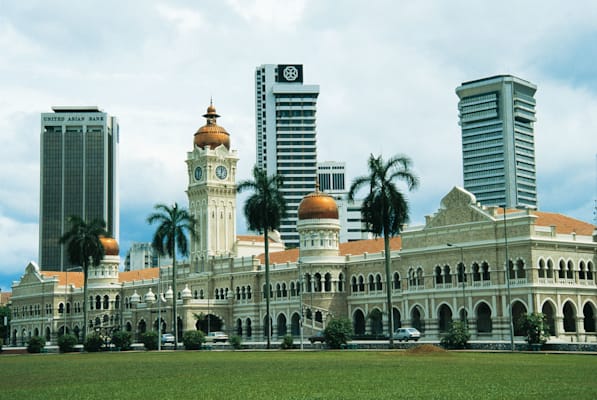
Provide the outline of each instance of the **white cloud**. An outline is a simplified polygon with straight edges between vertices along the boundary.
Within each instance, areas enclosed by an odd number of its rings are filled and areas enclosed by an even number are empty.
[[[232,147],[240,152],[238,179],[249,178],[255,159],[253,80],[256,65],[267,63],[303,63],[305,83],[319,84],[318,117],[318,159],[346,161],[350,178],[366,173],[366,160],[370,152],[388,157],[401,152],[411,157],[422,184],[419,190],[409,194],[413,223],[422,222],[424,215],[436,211],[440,200],[455,185],[462,185],[460,137],[455,89],[463,81],[506,72],[538,84],[536,138],[540,207],[589,220],[595,191],[595,146],[597,90],[594,74],[576,75],[576,65],[592,65],[597,2],[581,1],[573,7],[557,1],[502,2],[498,8],[468,1],[373,2],[365,5],[357,1],[279,1],[269,0],[213,2],[162,1],[122,2],[107,0],[101,6],[120,10],[109,18],[95,17],[89,4],[38,3],[34,8],[20,1],[5,4],[0,22],[0,209],[1,230],[9,229],[28,234],[20,251],[0,246],[0,270],[22,269],[37,253],[36,237],[39,189],[39,113],[49,111],[52,105],[94,104],[119,117],[121,129],[120,161],[122,222],[121,243],[150,238],[144,218],[156,202],[186,204],[186,152],[192,149],[193,133],[206,122],[202,117],[211,97],[222,117],[218,122],[230,132]]]

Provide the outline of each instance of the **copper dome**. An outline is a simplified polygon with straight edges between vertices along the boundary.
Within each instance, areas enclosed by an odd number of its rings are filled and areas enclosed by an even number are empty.
[[[316,189],[316,191],[305,196],[299,205],[298,214],[298,220],[315,219],[338,219],[338,208],[336,203],[332,196],[329,195]]]
[[[200,148],[204,148],[209,145],[212,150],[223,144],[228,149],[230,149],[230,139],[229,135],[225,129],[216,123],[216,119],[219,117],[212,103],[207,109],[207,113],[202,116],[207,119],[207,124],[198,129],[194,136],[194,144]]]
[[[117,241],[113,238],[109,237],[101,236],[100,241],[104,250],[104,254],[110,256],[118,256],[119,254],[119,246]]]

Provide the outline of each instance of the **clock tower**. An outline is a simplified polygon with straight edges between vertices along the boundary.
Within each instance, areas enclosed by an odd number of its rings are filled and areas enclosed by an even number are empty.
[[[236,238],[236,187],[235,178],[238,159],[236,150],[230,150],[230,137],[226,130],[217,124],[216,120],[219,116],[211,103],[203,117],[206,118],[206,124],[198,129],[194,136],[193,151],[187,153],[188,181],[188,187],[187,192],[189,204],[189,211],[196,221],[196,237],[191,239],[190,254],[192,267],[197,271],[204,271],[207,258],[211,256],[228,255],[232,253]]]

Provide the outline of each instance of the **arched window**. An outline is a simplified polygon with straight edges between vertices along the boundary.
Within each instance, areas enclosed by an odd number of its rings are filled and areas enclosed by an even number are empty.
[[[558,278],[561,279],[565,279],[565,262],[562,260],[561,259],[559,263]]]
[[[439,331],[442,332],[447,332],[452,322],[452,312],[450,308],[445,304],[443,304],[440,308],[438,313],[439,319],[438,323],[439,325]]]
[[[312,290],[312,284],[311,275],[307,273],[306,275],[305,273],[305,280],[306,292],[311,292]]]
[[[331,274],[330,273],[326,273],[324,277],[324,291],[327,292],[331,292],[332,290]]]
[[[477,333],[492,333],[492,328],[491,309],[485,302],[479,304],[477,308]]]
[[[574,278],[573,269],[573,263],[570,259],[567,264],[566,275],[566,279],[571,280],[575,279]]]
[[[356,293],[358,291],[357,278],[354,276],[352,276],[351,279],[351,289],[353,293]]]
[[[466,272],[465,270],[465,266],[463,263],[459,263],[457,267],[457,271],[458,275],[457,279],[459,284],[462,284],[467,282]]]
[[[478,263],[473,263],[472,268],[473,278],[473,282],[477,282],[481,280],[480,268]]]
[[[563,311],[564,321],[563,319],[564,329],[565,332],[577,332],[576,325],[576,311],[574,305],[569,301],[564,304]]]
[[[579,280],[584,280],[586,276],[585,271],[585,265],[584,261],[581,261],[579,264]]]
[[[436,285],[439,285],[443,283],[442,274],[442,270],[440,266],[436,266],[435,271],[435,279]]]
[[[482,274],[482,280],[485,281],[490,281],[490,274],[489,267],[487,263],[488,262],[483,262],[481,266]]]
[[[516,272],[517,278],[522,279],[526,278],[525,265],[524,261],[522,259],[518,259],[516,264],[517,264]]]
[[[103,298],[103,309],[109,309],[109,296],[105,295]]]
[[[547,263],[546,277],[549,279],[553,279],[553,264],[552,260],[548,260]]]
[[[393,277],[393,289],[398,290],[400,290],[400,276],[398,272],[394,272]]]
[[[251,287],[249,286],[247,286],[247,299],[249,299],[250,300],[252,295],[251,292]]]
[[[322,290],[321,274],[317,273],[314,276],[314,285],[315,283],[314,290],[316,292],[321,292]]]
[[[451,270],[449,265],[445,265],[444,268],[444,283],[452,284]]]
[[[276,286],[276,296],[277,298],[281,298],[282,296],[281,286],[280,283],[277,283]]]
[[[344,290],[343,284],[344,280],[344,277],[342,273],[340,273],[338,279],[338,292],[343,292]]]
[[[116,295],[115,297],[115,301],[114,306],[115,304],[115,309],[120,309],[120,295]]]
[[[288,295],[286,283],[282,283],[282,297],[284,298],[288,297]]]
[[[541,278],[545,278],[546,273],[545,268],[545,263],[543,259],[541,259],[539,260],[538,273],[538,277]]]
[[[377,274],[375,278],[376,280],[376,290],[380,291],[383,290],[383,286],[381,276],[380,274]]]
[[[292,282],[290,284],[290,296],[292,297],[296,295],[295,288],[295,284],[296,283]]]
[[[236,299],[238,302],[241,298],[241,295],[240,288],[241,287],[237,286],[235,292]]]
[[[368,277],[369,287],[369,291],[374,291],[375,289],[375,284],[373,275],[369,275]]]
[[[364,292],[365,290],[365,286],[364,279],[362,275],[360,275],[358,279],[359,285],[359,290],[360,292]]]
[[[98,310],[102,309],[101,308],[101,298],[98,294],[95,299],[95,308]]]

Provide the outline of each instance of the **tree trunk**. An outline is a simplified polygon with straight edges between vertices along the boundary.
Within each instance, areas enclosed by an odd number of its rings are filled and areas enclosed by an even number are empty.
[[[177,349],[178,341],[177,313],[177,296],[176,281],[177,277],[176,264],[176,249],[175,247],[172,253],[172,258],[173,262],[172,271],[173,275],[172,279],[173,301],[173,325],[175,341],[174,346],[175,350]],[[157,339],[161,341],[161,336]]]
[[[264,231],[265,267],[265,283],[266,305],[266,337],[267,343],[266,348],[270,350],[271,338],[271,334],[270,311],[270,288],[269,265],[269,245],[268,232],[267,227]]]
[[[386,293],[387,301],[388,317],[389,339],[389,344],[390,348],[393,348],[394,344],[393,334],[394,330],[393,325],[393,317],[392,294],[391,280],[390,269],[391,260],[390,247],[390,240],[387,229],[384,233],[385,264],[386,284]]]

